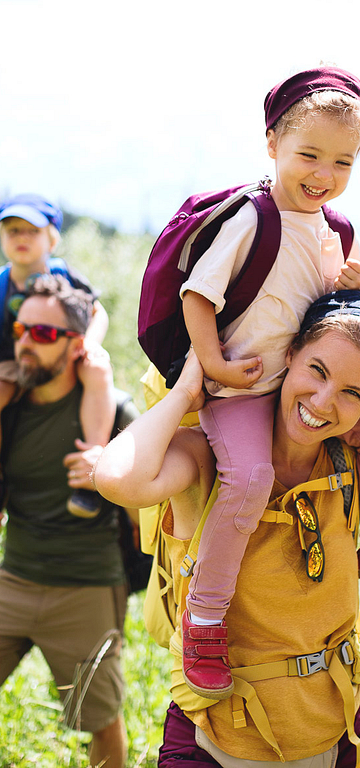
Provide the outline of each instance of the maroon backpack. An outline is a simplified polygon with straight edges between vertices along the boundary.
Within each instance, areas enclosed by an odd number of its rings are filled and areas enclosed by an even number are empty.
[[[257,213],[257,226],[253,242],[246,260],[237,277],[227,289],[224,308],[216,317],[219,332],[247,309],[253,301],[276,259],[281,240],[281,221],[279,212],[270,193],[269,179],[254,184],[235,187],[217,192],[204,193],[188,198],[159,236],[152,249],[143,279],[140,300],[138,322],[138,335],[140,346],[165,378],[172,364],[187,354],[190,343],[184,320],[179,292],[182,284],[186,281],[195,264],[210,246],[225,221],[235,215],[242,206],[250,200],[255,206]],[[332,230],[340,233],[345,260],[350,252],[354,233],[350,222],[342,215],[324,206],[323,212]]]

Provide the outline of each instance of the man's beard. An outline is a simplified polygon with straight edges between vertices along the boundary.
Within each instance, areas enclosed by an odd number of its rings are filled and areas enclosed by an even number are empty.
[[[53,364],[49,369],[40,365],[24,366],[21,362],[21,355],[18,363],[19,365],[17,381],[21,389],[30,390],[36,387],[44,385],[51,381],[64,370],[67,362],[67,348]],[[38,360],[35,354],[31,353],[35,360]],[[29,354],[29,351],[23,350],[24,353]]]

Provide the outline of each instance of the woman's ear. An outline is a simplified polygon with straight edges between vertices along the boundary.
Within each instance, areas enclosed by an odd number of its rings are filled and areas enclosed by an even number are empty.
[[[277,142],[274,130],[273,129],[269,129],[267,133],[267,147],[268,153],[271,159],[276,159],[276,150]]]

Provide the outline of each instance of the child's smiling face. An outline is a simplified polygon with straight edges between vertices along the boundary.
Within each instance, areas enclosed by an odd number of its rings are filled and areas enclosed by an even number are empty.
[[[304,126],[287,132],[277,139],[274,130],[268,131],[268,152],[270,157],[275,160],[276,170],[276,180],[272,193],[279,210],[289,210],[310,213],[317,212],[323,204],[340,195],[346,188],[359,148],[359,139],[352,130],[332,117],[317,114],[308,118]]]

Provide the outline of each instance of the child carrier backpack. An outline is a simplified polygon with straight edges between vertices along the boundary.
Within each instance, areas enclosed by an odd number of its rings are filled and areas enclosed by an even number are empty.
[[[0,339],[2,336],[2,332],[4,316],[5,301],[8,289],[10,276],[11,263],[8,263],[0,268]],[[59,257],[50,257],[47,261],[47,266],[51,274],[59,274],[63,276],[72,284],[71,278],[65,261]]]
[[[181,605],[181,614],[185,608],[185,601],[189,580],[196,562],[202,531],[209,513],[217,497],[220,481],[216,478],[202,516],[182,562],[180,570],[182,578],[178,595],[174,594],[173,580],[171,563],[161,523],[165,511],[168,505],[167,501],[160,505],[140,510],[140,526],[142,551],[154,555],[144,607],[144,619],[146,629],[156,642],[163,647],[169,648],[169,643],[176,627],[176,614],[177,606]],[[358,533],[355,518],[358,506],[357,501],[358,486],[354,451],[337,437],[325,440],[326,447],[334,466],[335,475],[302,483],[292,491],[306,490],[310,491],[324,490],[335,491],[341,488],[344,501],[344,512],[354,536],[356,547]],[[261,521],[279,523],[283,522],[282,513],[265,511]],[[289,515],[284,512],[284,520],[288,522]]]
[[[173,657],[171,693],[175,702],[185,713],[192,713],[217,704],[216,700],[205,699],[192,692],[185,683],[182,670],[182,652],[181,635],[177,620],[186,606],[187,585],[195,564],[203,526],[215,500],[220,482],[217,477],[211,492],[203,514],[189,546],[184,542],[178,541],[179,546],[175,552],[176,568],[180,568],[180,581],[176,576],[168,547],[167,534],[163,531],[162,522],[168,503],[162,504],[156,525],[156,515],[146,520],[150,524],[146,531],[142,531],[142,541],[147,540],[154,554],[154,559],[144,606],[145,626],[156,642],[169,649]],[[286,762],[279,743],[275,736],[268,716],[252,683],[256,681],[295,675],[305,679],[315,672],[326,670],[335,684],[343,700],[345,721],[350,741],[359,746],[360,742],[354,731],[355,709],[353,686],[360,684],[360,647],[357,633],[354,627],[336,648],[325,647],[314,652],[253,666],[232,667],[231,671],[234,682],[234,693],[229,701],[231,718],[234,729],[247,727],[249,716],[261,736],[274,751],[282,762]],[[292,525],[295,517],[287,511],[286,506],[294,493],[318,491],[342,491],[344,498],[344,511],[347,518],[347,526],[353,535],[355,548],[358,542],[359,513],[358,486],[355,451],[335,437],[325,443],[333,463],[335,474],[301,483],[284,494],[278,509],[276,504],[265,510],[260,522],[274,524]]]
[[[257,214],[257,226],[253,242],[246,260],[238,275],[226,292],[224,309],[216,315],[218,330],[221,330],[242,314],[253,301],[276,259],[281,240],[281,221],[279,212],[270,193],[270,180],[266,178],[258,183],[229,188],[221,191],[194,195],[187,199],[159,236],[151,252],[142,282],[138,320],[138,339],[143,350],[165,378],[172,364],[186,355],[190,342],[183,317],[182,304],[179,294],[181,286],[187,279],[195,264],[210,246],[224,222],[236,214],[243,205],[250,200],[255,207]],[[352,245],[354,232],[350,222],[341,214],[323,205],[323,211],[331,229],[340,234],[345,260],[348,256]]]

